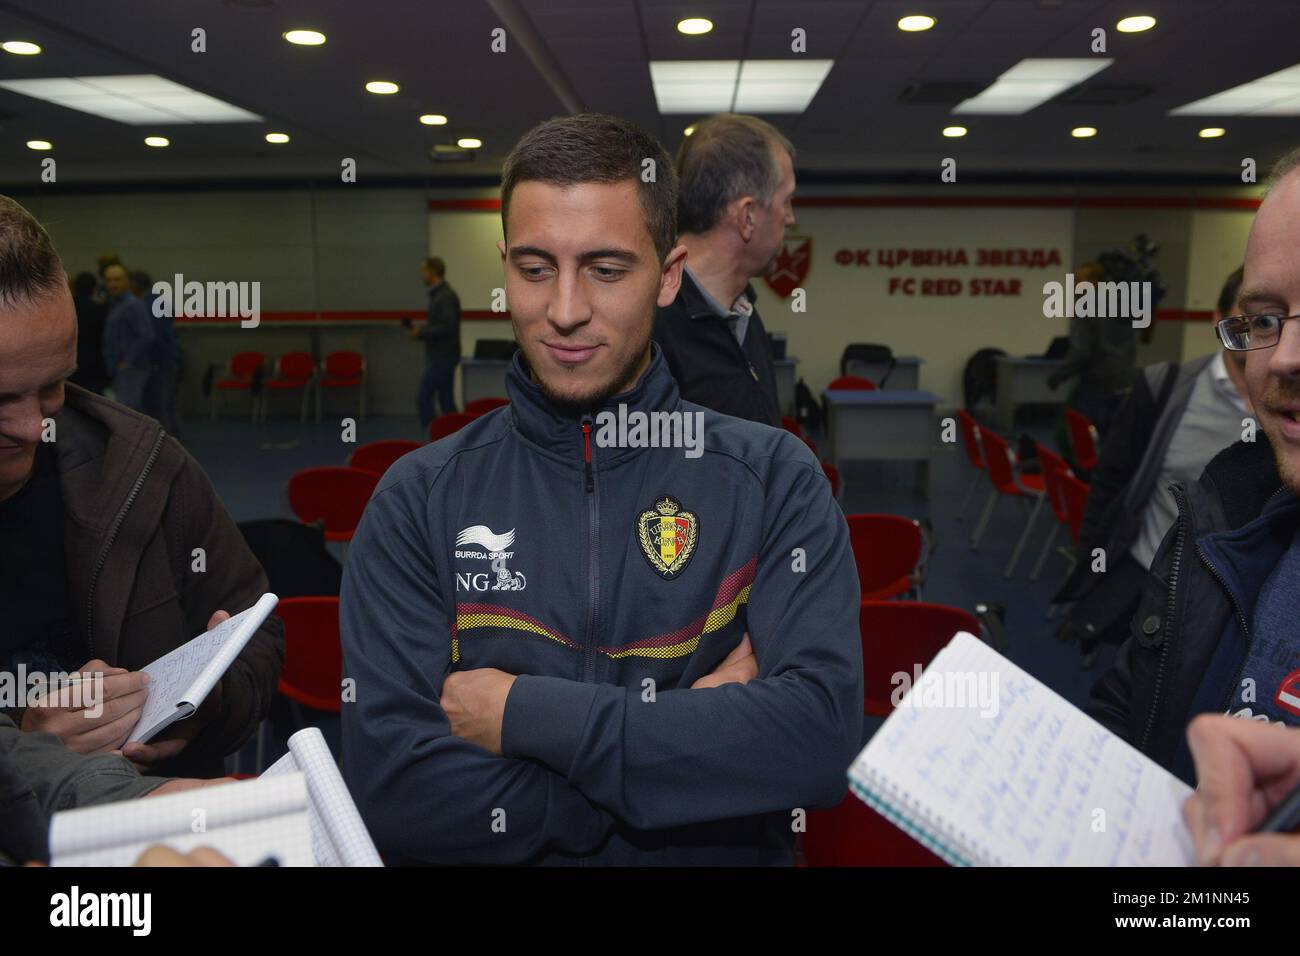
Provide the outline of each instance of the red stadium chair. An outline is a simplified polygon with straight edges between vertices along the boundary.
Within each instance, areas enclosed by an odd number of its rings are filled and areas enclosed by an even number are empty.
[[[979,440],[978,425],[975,419],[965,410],[958,410],[957,414],[963,438],[963,450],[970,465],[975,471],[959,509],[957,520],[962,521],[969,503],[982,476],[986,476],[986,468]]]
[[[864,664],[864,713],[885,717],[893,710],[892,696],[897,686],[893,676],[901,671],[914,678],[916,665],[924,668],[959,630],[980,635],[980,624],[974,616],[958,608],[918,602],[864,601],[860,608],[860,627]],[[836,808],[809,812],[803,840],[804,858],[808,866],[945,866],[945,862],[876,812],[850,792]]]
[[[1066,408],[1066,415],[1068,428],[1076,464],[1085,471],[1090,471],[1097,466],[1098,459],[1098,433],[1096,428],[1088,417],[1071,408]]]
[[[291,476],[288,483],[289,504],[293,512],[303,523],[310,524],[323,520],[326,540],[333,541],[347,541],[351,540],[366,505],[378,482],[378,476],[371,472],[352,467],[326,466],[304,469]]]
[[[914,592],[920,597],[925,539],[920,525],[912,519],[888,514],[852,514],[846,516],[850,534],[850,540],[859,576],[863,600],[883,600]]]
[[[472,422],[475,416],[463,413],[447,413],[440,416],[430,423],[429,434],[430,442],[437,441],[454,433]]]
[[[213,383],[210,408],[211,420],[216,421],[218,413],[219,398],[222,393],[228,391],[246,391],[250,393],[251,407],[250,420],[257,421],[258,401],[252,394],[253,376],[265,365],[266,359],[264,353],[252,351],[237,352],[230,360],[227,368],[228,376],[216,379]]]
[[[421,447],[421,443],[407,440],[383,440],[368,443],[360,446],[354,450],[348,460],[348,466],[374,473],[381,476],[402,456]]]
[[[307,351],[294,351],[283,354],[277,361],[274,374],[263,382],[261,418],[265,420],[271,394],[301,388],[302,394],[300,421],[306,422],[310,387],[316,375],[316,361]]]
[[[971,549],[975,550],[1000,497],[1004,496],[1034,502],[1031,512],[1020,537],[1004,571],[1003,578],[1009,578],[1031,532],[1046,496],[1043,475],[1018,472],[1018,464],[1005,440],[992,431],[981,426],[978,430],[988,472],[993,490],[971,541]]]
[[[303,706],[335,714],[341,711],[342,660],[339,621],[339,598],[335,596],[281,598],[273,612],[284,624],[285,655],[276,691],[292,702],[298,729],[307,723],[297,708]],[[265,725],[263,721],[257,736],[257,768],[260,773],[264,763]],[[242,780],[250,775],[235,774]]]
[[[274,613],[285,623],[285,657],[277,689],[279,693],[304,706],[333,713],[340,713],[342,666],[339,623],[339,598],[335,596],[282,598],[277,605]]]
[[[948,865],[943,860],[871,808],[850,791],[838,806],[829,810],[816,810],[809,812],[803,837],[803,851],[807,867],[842,867],[882,866],[891,867],[940,867]]]
[[[859,376],[841,376],[831,381],[827,386],[827,390],[865,390],[870,391],[877,390],[878,386],[872,380]]]
[[[473,417],[477,417],[495,409],[509,404],[509,400],[504,398],[494,397],[486,398],[476,399],[466,404],[463,413]]]
[[[964,610],[946,605],[908,601],[863,601],[860,607],[859,620],[864,662],[864,713],[885,717],[893,711],[892,697],[899,685],[893,679],[897,673],[906,673],[911,680],[917,665],[924,668],[959,630],[981,636],[980,623],[974,615]]]
[[[803,437],[803,431],[797,420],[788,416],[782,416],[781,422],[784,429],[801,438]]]
[[[316,421],[321,421],[323,390],[350,389],[354,388],[358,391],[359,405],[359,417],[363,422],[366,417],[366,395],[365,378],[366,364],[363,354],[348,349],[328,353],[321,365],[321,373],[316,392]]]

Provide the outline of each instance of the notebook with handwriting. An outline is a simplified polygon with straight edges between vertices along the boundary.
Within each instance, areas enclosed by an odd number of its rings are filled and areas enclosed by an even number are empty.
[[[188,717],[196,711],[278,602],[277,595],[266,593],[249,609],[230,618],[142,668],[150,677],[147,699],[141,717],[127,741],[147,742],[176,721]]]
[[[1191,788],[972,635],[961,631],[932,661],[849,768],[850,787],[858,797],[953,865],[1088,866],[1191,865],[1195,857],[1180,813]]]
[[[273,856],[281,866],[313,866],[307,785],[303,774],[296,773],[263,780],[234,782],[55,813],[50,823],[49,846],[52,866],[131,866],[150,845],[162,844],[183,853],[201,846],[213,848],[239,866],[254,866]]]
[[[320,730],[312,727],[297,732],[288,739],[289,752],[262,774],[262,780],[300,771],[305,776],[308,794],[308,814],[314,858],[318,866],[384,866]]]

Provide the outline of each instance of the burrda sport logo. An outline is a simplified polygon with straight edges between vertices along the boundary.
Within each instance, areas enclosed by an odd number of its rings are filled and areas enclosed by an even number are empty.
[[[467,591],[514,591],[523,590],[527,583],[525,575],[521,572],[511,572],[506,563],[515,555],[510,549],[515,539],[514,529],[498,534],[485,525],[474,525],[461,530],[456,539],[455,559],[488,560],[496,581],[489,584],[493,577],[485,572],[456,572],[456,589]]]

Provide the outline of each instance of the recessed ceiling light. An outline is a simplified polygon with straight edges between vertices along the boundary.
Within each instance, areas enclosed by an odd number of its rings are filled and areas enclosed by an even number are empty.
[[[1094,137],[1097,133],[1097,128],[1089,126],[1081,126],[1071,129],[1071,135],[1075,138],[1089,138]]]
[[[274,144],[284,144],[289,142],[290,138],[288,134],[281,132],[270,132],[265,135],[266,142]]]
[[[1170,110],[1168,115],[1300,115],[1300,63]]]
[[[0,88],[65,107],[130,125],[147,126],[178,124],[237,122],[261,122],[260,116],[156,75],[116,75],[108,76],[67,77],[0,81]]]
[[[312,46],[324,44],[326,40],[325,35],[319,31],[302,29],[298,29],[288,31],[283,34],[283,38],[292,44]]]
[[[1123,18],[1117,22],[1116,28],[1119,32],[1128,33],[1133,33],[1142,32],[1150,29],[1155,26],[1157,20],[1153,17],[1148,15],[1137,15]]]
[[[991,84],[974,97],[964,100],[953,109],[953,113],[1018,115],[1025,113],[1067,89],[1080,83],[1109,66],[1114,60],[1102,57],[1086,58],[1025,58],[1003,73]]]
[[[169,146],[171,141],[167,138],[162,136],[147,136],[144,141],[145,145],[151,147],[160,148]]]
[[[1218,138],[1225,135],[1227,129],[1220,127],[1208,127],[1200,129],[1197,135],[1202,138]]]
[[[27,41],[15,41],[5,41],[0,46],[5,52],[16,55],[37,55],[41,53],[42,49],[38,44]]]
[[[967,135],[968,130],[965,126],[945,126],[942,131],[942,136],[950,138],[957,138]]]
[[[763,113],[801,113],[815,96],[834,63],[831,59],[799,59],[778,60],[694,60],[650,61],[651,81],[659,111],[664,114],[707,114],[721,112]]]
[[[419,117],[419,122],[424,125],[429,125],[434,126],[447,124],[448,120],[446,116],[441,114],[424,114]]]
[[[903,17],[898,20],[897,25],[898,29],[907,32],[919,32],[928,30],[935,26],[936,22],[935,18],[927,15],[909,15]]]
[[[399,92],[399,85],[390,81],[370,81],[365,84],[365,89],[370,93],[382,95],[390,95]]]
[[[470,137],[465,137],[457,140],[457,146],[463,149],[478,149],[483,145],[481,139]]]
[[[43,140],[30,140],[26,142],[26,146],[30,149],[35,150],[49,150],[53,148],[51,142]]]
[[[699,17],[683,19],[677,23],[677,28],[680,33],[688,35],[699,35],[706,34],[712,31],[714,25],[712,21],[706,18]]]
[[[696,130],[696,124],[691,124],[684,128],[683,132],[685,136],[691,136]]]

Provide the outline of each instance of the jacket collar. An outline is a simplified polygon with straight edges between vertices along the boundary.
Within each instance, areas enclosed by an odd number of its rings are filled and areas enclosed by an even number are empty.
[[[1209,521],[1201,523],[1197,530],[1215,531],[1242,527],[1259,516],[1266,503],[1283,485],[1270,444],[1264,435],[1257,433],[1255,442],[1238,441],[1217,454],[1207,465],[1200,480],[1192,487],[1193,505],[1209,505],[1196,510],[1209,510]]]
[[[718,312],[714,303],[704,293],[702,288],[688,268],[684,266],[678,298],[689,318],[695,320],[709,318],[725,318],[726,316]],[[757,294],[751,282],[747,283],[743,292],[744,296],[752,306],[756,300]]]
[[[587,416],[591,421],[590,453],[593,469],[598,470],[611,463],[636,454],[637,448],[600,448],[595,440],[597,414],[605,410],[617,414],[620,405],[626,406],[628,412],[674,411],[681,405],[679,391],[658,344],[651,342],[652,354],[650,364],[633,388],[578,416],[564,414],[548,399],[532,378],[521,349],[516,351],[505,379],[514,429],[550,457],[581,469],[585,464],[585,454],[582,421]]]

